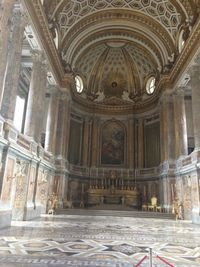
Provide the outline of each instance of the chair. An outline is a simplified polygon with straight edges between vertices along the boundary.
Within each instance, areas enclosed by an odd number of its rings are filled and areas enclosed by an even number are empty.
[[[147,211],[148,209],[148,205],[147,204],[143,204],[142,207],[142,211]]]
[[[162,212],[163,210],[161,205],[157,206],[156,207],[156,212]]]
[[[157,211],[157,197],[155,196],[154,195],[151,199],[151,204],[148,204],[148,211]]]

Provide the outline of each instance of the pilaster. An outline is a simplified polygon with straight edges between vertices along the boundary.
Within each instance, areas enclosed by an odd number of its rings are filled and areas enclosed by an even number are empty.
[[[127,150],[128,162],[128,167],[132,169],[133,169],[134,165],[134,148],[135,150],[134,145],[134,119],[129,119],[128,122],[128,126],[127,143],[128,144],[127,147],[128,152]]]
[[[144,166],[144,123],[143,118],[140,118],[138,121],[138,144],[139,142],[138,147],[138,168],[143,168]]]
[[[193,118],[194,136],[195,150],[200,150],[200,92],[199,88],[200,84],[200,65],[196,64],[190,70],[190,78],[192,94],[192,106]]]
[[[88,166],[88,160],[89,144],[89,127],[90,127],[89,123],[89,119],[90,118],[86,117],[84,122],[83,133],[83,148],[82,161],[84,166]]]
[[[161,149],[161,161],[162,163],[171,159],[174,159],[175,154],[174,141],[175,136],[174,123],[174,118],[173,101],[173,97],[170,93],[166,93],[161,97],[160,102],[160,129]]]
[[[179,88],[176,92],[173,97],[174,99],[174,117],[175,137],[175,154],[176,158],[178,158],[182,156],[186,156],[188,154],[187,135],[186,113],[185,111],[184,92],[185,91],[181,88]]]
[[[97,160],[98,158],[98,153],[99,149],[101,150],[100,146],[99,148],[98,140],[99,118],[95,117],[93,120],[92,131],[92,141],[91,143],[92,147],[92,151],[91,166],[96,167],[98,164]]]

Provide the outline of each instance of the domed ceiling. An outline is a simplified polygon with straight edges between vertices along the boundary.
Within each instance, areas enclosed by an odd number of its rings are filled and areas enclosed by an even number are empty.
[[[44,0],[43,4],[50,28],[56,41],[58,50],[62,59],[65,71],[74,75],[78,75],[83,79],[84,89],[82,94],[73,94],[82,101],[91,101],[97,105],[105,105],[118,104],[134,105],[138,102],[143,105],[150,100],[155,98],[158,94],[158,91],[151,95],[146,94],[145,86],[149,77],[154,76],[158,82],[161,76],[170,72],[171,68],[179,55],[180,37],[182,42],[186,41],[196,20],[199,4],[199,0],[71,0]]]

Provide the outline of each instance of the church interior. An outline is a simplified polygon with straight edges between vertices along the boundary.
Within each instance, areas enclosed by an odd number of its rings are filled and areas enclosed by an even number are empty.
[[[0,255],[0,266],[63,266],[118,266],[151,266],[144,262],[137,265],[150,247],[156,251],[155,261],[157,266],[200,266],[200,159],[200,1],[196,0],[0,0],[0,7]],[[163,261],[170,261],[171,265]]]

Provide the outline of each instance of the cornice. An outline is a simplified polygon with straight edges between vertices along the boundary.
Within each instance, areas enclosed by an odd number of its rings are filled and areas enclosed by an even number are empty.
[[[199,44],[200,36],[200,16],[197,22],[196,22],[190,35],[186,42],[186,43],[181,53],[173,66],[169,75],[169,79],[172,84],[176,84],[184,73],[188,69],[191,64],[193,59],[197,53],[200,48],[200,42]]]
[[[46,21],[46,16],[43,10],[40,0],[23,0],[24,5],[26,8],[29,14],[32,23],[35,28],[36,32],[39,37],[39,41],[42,45],[43,49],[44,49],[46,54],[53,73],[58,84],[60,84],[63,76],[64,76],[64,73],[59,55],[54,43],[51,33],[49,29],[47,19]]]
[[[136,102],[132,104],[127,103],[126,105],[122,104],[120,106],[120,98],[117,105],[107,105],[99,103],[94,102],[84,99],[73,92],[72,95],[72,99],[74,100],[74,104],[73,106],[77,105],[77,106],[81,111],[81,109],[89,113],[96,113],[108,115],[119,115],[138,114],[143,113],[148,111],[151,110],[156,107],[158,100],[158,94],[157,94],[152,98],[150,98],[144,102],[145,101],[137,102]]]

